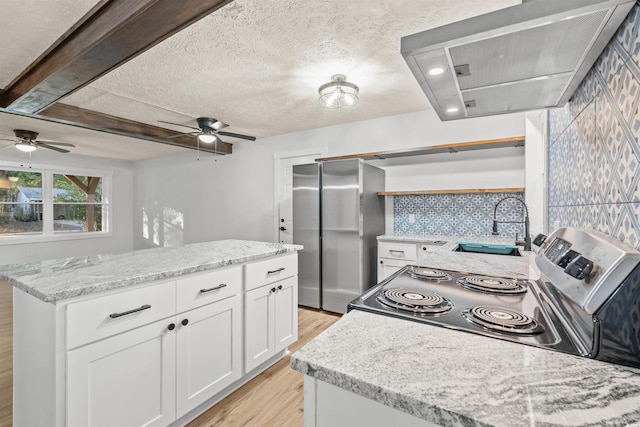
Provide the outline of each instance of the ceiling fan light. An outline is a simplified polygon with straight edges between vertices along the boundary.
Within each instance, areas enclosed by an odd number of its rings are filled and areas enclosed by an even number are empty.
[[[357,103],[359,90],[358,86],[353,83],[346,81],[346,76],[341,74],[336,74],[331,77],[331,82],[321,85],[318,90],[320,96],[318,102],[322,105],[328,108],[337,109],[347,108],[351,107]]]
[[[29,144],[25,143],[17,143],[15,145],[17,149],[23,152],[31,152],[35,151],[37,147],[34,145]]]
[[[199,140],[204,143],[211,143],[216,142],[217,138],[218,139],[216,135],[211,134],[207,134],[203,133],[204,134],[199,134],[198,137]]]

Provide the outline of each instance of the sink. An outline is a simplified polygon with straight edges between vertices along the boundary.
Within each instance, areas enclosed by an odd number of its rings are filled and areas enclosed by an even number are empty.
[[[512,244],[482,243],[484,242],[471,242],[457,241],[457,246],[453,251],[500,255],[515,256],[521,256],[517,246]]]

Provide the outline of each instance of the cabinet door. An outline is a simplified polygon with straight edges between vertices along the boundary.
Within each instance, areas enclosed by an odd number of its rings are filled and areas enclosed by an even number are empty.
[[[184,313],[177,317],[177,417],[180,417],[208,399],[241,377],[242,372],[241,340],[241,295],[237,295]]]
[[[274,308],[275,304],[272,295],[276,290],[276,284],[270,284],[245,293],[245,371],[249,372],[274,354],[275,340],[273,329],[275,318]]]
[[[274,312],[275,322],[274,327],[275,347],[274,351],[277,352],[285,348],[296,341],[298,337],[297,306],[298,296],[297,277],[293,277],[276,283],[276,292],[271,295],[275,303]]]
[[[168,330],[167,326],[175,320],[171,318],[153,323],[67,352],[67,423],[68,427],[159,426],[167,425],[175,419],[175,333]]]
[[[411,264],[408,262],[399,260],[395,260],[387,259],[383,258],[378,260],[378,282],[380,282],[399,270],[406,265]]]

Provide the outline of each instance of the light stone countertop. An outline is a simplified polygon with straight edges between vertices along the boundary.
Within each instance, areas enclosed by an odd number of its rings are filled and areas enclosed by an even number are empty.
[[[291,356],[291,367],[299,372],[431,422],[445,426],[609,426],[640,426],[640,370],[435,326],[353,310]]]
[[[380,241],[408,243],[414,243],[418,244],[427,241],[439,240],[448,242],[444,246],[426,245],[425,261],[419,264],[434,268],[468,272],[479,274],[530,279],[535,280],[540,277],[539,272],[532,261],[535,256],[533,252],[520,249],[521,257],[514,256],[461,252],[455,252],[458,241],[467,241],[493,243],[507,243],[514,244],[513,239],[506,239],[502,237],[473,237],[426,235],[417,236],[413,235],[383,235],[376,238]]]
[[[291,365],[293,369],[356,394],[443,426],[463,425],[468,426],[640,426],[640,370],[450,329],[354,310],[291,356]],[[524,252],[522,257],[454,252],[457,241],[471,241],[513,243],[505,239],[440,236],[408,236],[387,235],[378,237],[379,241],[420,243],[430,239],[450,242],[443,246],[428,246],[424,266],[500,276],[515,276],[536,279],[540,276],[532,261],[535,254]]]
[[[303,246],[286,244],[238,240],[217,241],[189,244],[182,246],[147,249],[129,252],[68,258],[21,264],[0,265],[0,279],[4,280],[16,287],[46,302],[53,302],[62,299],[125,287],[145,282],[154,281],[246,262],[300,250]]]

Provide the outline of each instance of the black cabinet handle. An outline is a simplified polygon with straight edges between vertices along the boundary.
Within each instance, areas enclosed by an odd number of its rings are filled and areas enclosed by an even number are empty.
[[[278,287],[278,290],[282,290],[283,288],[282,284],[281,286],[280,284]]]
[[[270,293],[275,293],[276,292],[276,288],[274,287],[275,288],[271,288]]]
[[[111,318],[116,318],[130,314],[131,314],[145,310],[151,308],[151,306],[147,304],[138,308],[118,313],[113,313],[108,316]]]
[[[283,226],[281,226],[280,229],[282,231],[286,231],[286,228]]]
[[[200,293],[205,293],[216,290],[221,289],[227,286],[227,284],[224,284],[224,283],[217,286],[211,288],[203,289],[200,290]]]
[[[285,270],[285,267],[282,267],[275,270],[269,271],[267,271],[267,274],[274,274]]]
[[[172,323],[168,325],[168,330],[171,331],[175,329],[176,325],[173,323]]]
[[[183,319],[181,322],[182,325],[185,326],[189,323],[189,320],[187,319]]]

